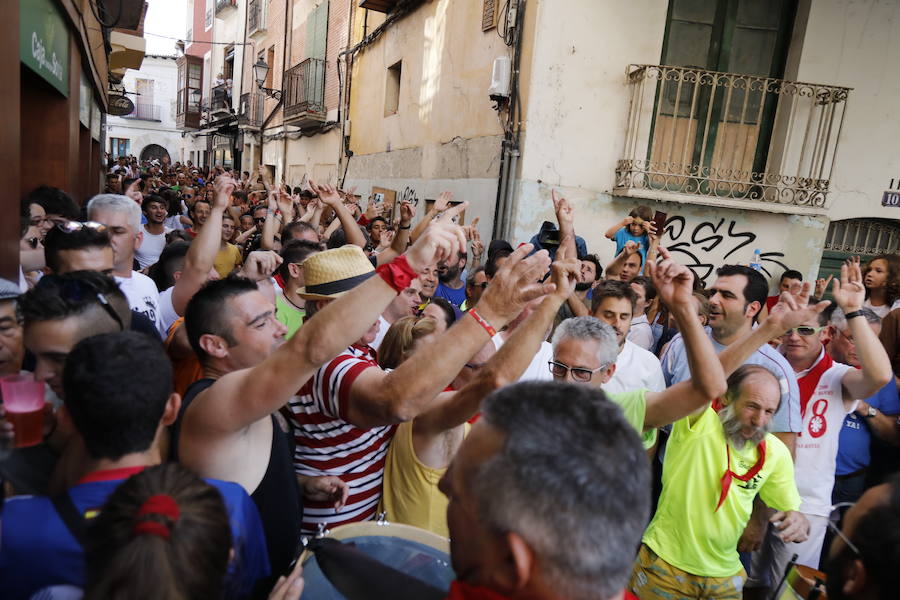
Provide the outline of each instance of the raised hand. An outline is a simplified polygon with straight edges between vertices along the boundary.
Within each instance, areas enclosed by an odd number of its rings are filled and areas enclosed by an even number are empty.
[[[376,217],[382,215],[384,208],[383,203],[377,203],[370,199],[367,206],[365,213],[366,218],[370,221]]]
[[[272,251],[259,250],[250,253],[247,258],[242,268],[242,274],[246,277],[253,281],[260,281],[272,276],[275,270],[280,266],[283,261],[282,257],[277,253]]]
[[[841,266],[840,279],[832,282],[832,295],[835,301],[845,314],[858,310],[862,307],[865,300],[865,289],[861,273],[860,259],[857,255],[843,262],[845,263]]]
[[[235,189],[235,182],[230,176],[224,175],[220,175],[215,179],[214,188],[216,193],[214,199],[213,207],[218,208],[223,210],[227,208],[231,199],[231,195]]]
[[[342,202],[341,196],[335,188],[327,184],[319,185],[310,179],[309,184],[310,188],[319,198],[325,205],[335,207]]]
[[[433,210],[439,213],[446,211],[454,195],[450,192],[446,191],[440,193],[438,197],[435,201],[433,206]]]
[[[473,237],[471,241],[471,252],[473,257],[477,259],[481,257],[484,251],[484,245],[479,234],[477,229],[473,227]]]
[[[405,254],[408,262],[414,271],[421,272],[425,267],[433,265],[442,260],[455,259],[460,253],[465,251],[466,245],[465,236],[461,227],[454,223],[452,219],[463,211],[468,206],[468,202],[462,202],[446,212],[442,216],[433,220]]]
[[[280,191],[278,197],[278,205],[283,217],[282,217],[285,223],[293,222],[294,218],[294,203],[291,195],[283,191]]]
[[[633,254],[639,251],[639,247],[637,243],[629,239],[625,244],[623,248],[623,252],[627,255]]]
[[[556,191],[554,188],[551,192],[551,197],[558,223],[561,229],[563,228],[563,224],[569,224],[573,223],[574,217],[574,212],[567,199],[558,196]]]
[[[529,301],[553,292],[557,289],[555,283],[545,284],[540,283],[550,265],[550,258],[545,249],[528,256],[534,247],[530,244],[524,244],[513,252],[497,273],[485,290],[478,304],[478,311],[497,327],[500,322],[505,323],[519,315]]]
[[[580,261],[575,257],[570,255],[572,245],[567,243],[568,239],[563,239],[556,254],[556,259],[551,265],[551,280],[556,289],[553,293],[565,300],[575,291],[575,287],[579,280],[581,265]]]
[[[800,284],[794,284],[790,291],[783,292],[780,296],[778,302],[770,309],[768,317],[764,324],[778,327],[779,334],[810,321],[817,319],[818,315],[831,304],[827,301],[822,301],[814,305],[809,305],[810,292],[812,288],[812,283],[807,281]]]
[[[399,207],[400,213],[400,221],[401,225],[408,226],[412,221],[415,216],[416,212],[416,207],[412,203],[408,202],[402,202]]]
[[[658,251],[662,259],[659,263],[647,262],[646,269],[656,289],[660,300],[673,310],[678,307],[692,307],[693,297],[693,275],[689,268],[676,262],[665,247],[659,247]]]

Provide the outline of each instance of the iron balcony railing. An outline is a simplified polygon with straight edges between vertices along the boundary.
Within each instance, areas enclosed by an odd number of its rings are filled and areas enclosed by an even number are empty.
[[[265,29],[262,17],[262,11],[263,9],[262,0],[249,0],[247,11],[248,17],[248,33],[252,34],[258,31]]]
[[[630,196],[675,199],[687,195],[789,205],[817,209],[825,208],[850,88],[801,82],[684,67],[630,64],[626,73],[631,96],[624,156],[617,164],[615,189]]]
[[[264,103],[265,97],[263,93],[259,92],[249,92],[241,95],[238,119],[239,124],[254,127],[259,127],[264,119]]]
[[[231,100],[232,88],[226,83],[225,83],[212,87],[211,92],[211,110],[230,110],[231,106]]]
[[[284,81],[285,106],[284,111],[284,118],[289,119],[307,116],[310,120],[324,120],[325,115],[324,98],[325,76],[325,61],[321,59],[308,58],[285,72]]]
[[[143,104],[137,103],[132,113],[123,117],[127,119],[136,119],[145,120],[160,121],[161,109],[159,105],[151,104]]]

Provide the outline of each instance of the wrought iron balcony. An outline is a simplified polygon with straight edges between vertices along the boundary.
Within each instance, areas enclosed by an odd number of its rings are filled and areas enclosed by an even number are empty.
[[[161,110],[159,105],[151,104],[143,104],[137,103],[135,107],[134,111],[128,115],[126,115],[122,118],[130,119],[156,121],[160,121]]]
[[[626,70],[631,99],[624,155],[617,163],[615,188],[618,195],[703,203],[703,198],[768,204],[770,210],[805,210],[820,212],[827,207],[827,197],[850,88],[704,70],[698,68],[632,64]]]
[[[211,111],[231,111],[232,101],[231,95],[232,93],[232,88],[228,84],[224,83],[211,88],[211,103],[210,107]]]
[[[253,127],[259,127],[264,119],[264,103],[265,97],[263,93],[259,92],[249,92],[241,95],[240,102],[240,107],[238,117],[238,124]]]
[[[325,61],[321,59],[308,58],[284,73],[284,120],[300,127],[322,123],[325,119],[324,94],[325,82]]]
[[[266,25],[263,12],[263,0],[249,0],[247,11],[248,25],[247,30],[249,36],[266,30]]]

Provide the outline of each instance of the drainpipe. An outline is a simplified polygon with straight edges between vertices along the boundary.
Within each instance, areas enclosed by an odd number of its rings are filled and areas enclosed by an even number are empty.
[[[285,85],[284,74],[289,67],[291,59],[292,28],[287,25],[292,22],[293,0],[286,0],[286,11],[284,41],[284,55],[282,73],[282,81],[281,86],[283,99]],[[284,113],[282,113],[282,131],[284,135],[282,146],[282,180],[287,181],[287,158],[288,142],[287,127],[284,122]]]

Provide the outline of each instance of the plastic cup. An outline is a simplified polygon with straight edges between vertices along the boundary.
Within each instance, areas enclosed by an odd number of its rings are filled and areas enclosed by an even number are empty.
[[[7,420],[13,425],[15,438],[14,447],[20,447],[32,446],[42,442],[44,425],[44,382],[36,381],[30,373],[25,375],[13,375],[0,379],[0,391]]]

